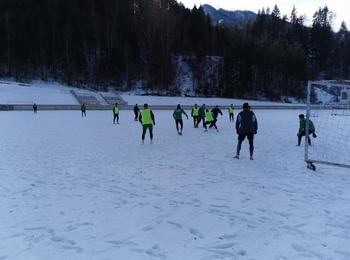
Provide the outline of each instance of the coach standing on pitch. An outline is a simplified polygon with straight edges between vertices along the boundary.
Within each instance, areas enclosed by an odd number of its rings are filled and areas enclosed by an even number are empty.
[[[254,135],[257,134],[258,126],[257,120],[255,114],[250,109],[250,107],[248,103],[244,103],[243,106],[243,111],[240,112],[237,117],[236,124],[236,130],[238,135],[238,139],[237,152],[235,157],[233,158],[238,159],[239,159],[241,148],[242,143],[247,136],[249,143],[250,156],[250,160],[253,160],[254,144]]]

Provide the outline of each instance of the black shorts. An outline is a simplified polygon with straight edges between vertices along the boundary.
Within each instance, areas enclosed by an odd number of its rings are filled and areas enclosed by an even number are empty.
[[[253,141],[254,139],[254,134],[250,134],[252,133],[248,134],[239,134],[238,136],[238,140],[240,141],[244,141],[246,137],[248,137],[246,138],[250,141]]]

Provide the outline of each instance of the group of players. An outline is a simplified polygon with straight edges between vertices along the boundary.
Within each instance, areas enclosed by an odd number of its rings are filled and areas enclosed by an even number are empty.
[[[236,130],[238,137],[238,141],[235,159],[239,159],[240,157],[241,146],[243,141],[248,137],[250,154],[250,160],[253,160],[254,146],[254,137],[257,133],[258,127],[258,123],[255,115],[248,103],[243,103],[243,110],[238,114],[236,122]],[[193,127],[198,128],[201,123],[206,132],[210,129],[214,128],[217,132],[219,131],[217,125],[218,116],[223,114],[219,106],[215,106],[211,111],[204,103],[200,108],[196,103],[191,110],[191,116],[193,119]],[[151,144],[153,141],[153,128],[155,125],[155,117],[153,112],[149,106],[145,103],[142,111],[136,103],[133,110],[135,115],[134,120],[139,121],[142,125],[142,143],[144,144],[146,133],[149,132]],[[184,124],[183,121],[183,116],[189,119],[188,115],[179,103],[173,113],[173,117],[175,121],[176,129],[178,134],[182,136]],[[113,124],[119,124],[119,117],[120,109],[119,104],[116,103],[113,108]],[[230,122],[234,122],[235,107],[231,104],[228,109],[229,118]],[[86,107],[82,107],[82,116],[86,116]]]
[[[247,137],[249,144],[250,160],[253,160],[254,146],[254,136],[257,134],[258,126],[257,118],[247,102],[243,104],[243,109],[237,116],[235,128],[238,136],[238,140],[235,159],[240,159],[241,145]],[[219,106],[216,106],[211,110],[207,108],[204,103],[200,108],[196,103],[191,110],[191,116],[193,119],[193,124],[194,128],[199,128],[201,121],[206,133],[210,128],[215,128],[217,132],[219,131],[217,125],[218,116],[223,114]],[[144,144],[146,133],[149,132],[151,143],[153,142],[153,127],[155,124],[155,117],[153,112],[146,103],[141,111],[137,104],[133,107],[134,115],[135,115],[134,120],[139,121],[142,125],[142,144]],[[183,115],[189,120],[189,116],[182,108],[179,103],[173,113],[173,117],[175,121],[176,129],[179,135],[182,135],[183,129]],[[306,135],[306,120],[304,114],[299,114],[299,130],[297,134],[298,140],[297,146],[300,146],[302,138]],[[309,145],[311,145],[311,140],[309,134],[316,138],[315,127],[312,121],[309,119],[307,140]],[[113,124],[119,124],[119,118],[120,108],[118,103],[116,103],[113,108]],[[234,122],[234,117],[235,109],[232,103],[228,108],[229,120],[230,122]],[[85,104],[82,104],[80,108],[82,117],[86,117],[86,112],[87,108]],[[37,113],[37,105],[34,103],[33,108],[34,113]]]

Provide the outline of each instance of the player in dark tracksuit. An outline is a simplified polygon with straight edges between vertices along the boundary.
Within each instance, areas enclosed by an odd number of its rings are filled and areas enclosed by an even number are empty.
[[[138,106],[138,104],[136,104],[133,109],[135,117],[134,118],[135,121],[138,121],[138,117],[140,112],[140,110]]]
[[[113,123],[114,125],[116,120],[117,120],[117,124],[119,124],[119,115],[120,111],[119,104],[117,103],[115,103],[115,106],[113,108]]]
[[[183,126],[183,122],[182,115],[184,114],[188,120],[188,116],[186,112],[182,109],[180,103],[174,111],[173,114],[173,118],[175,119],[176,127],[177,131],[179,135],[182,135]]]
[[[223,114],[219,107],[220,106],[215,106],[211,111],[213,115],[215,123],[214,124],[216,125],[219,113],[222,117],[223,115]]]
[[[202,120],[203,124],[203,128],[205,128],[206,118],[205,120],[206,108],[205,104],[204,104],[200,107],[199,112],[199,117],[197,125],[197,128],[199,124]]]
[[[299,130],[297,135],[298,139],[298,145],[296,146],[300,146],[301,144],[302,137],[306,135],[306,120],[304,114],[300,114],[299,117]],[[317,136],[315,132],[315,127],[312,121],[309,118],[309,129],[308,134],[313,136],[315,139]],[[311,141],[310,136],[307,137],[308,143],[311,147]]]
[[[33,111],[36,115],[37,111],[37,107],[38,108],[36,103],[34,103],[33,106]]]
[[[81,109],[82,117],[86,117],[86,112],[87,108],[85,104],[84,103],[81,105]]]
[[[250,107],[248,103],[244,103],[243,106],[243,111],[240,112],[237,117],[236,124],[236,131],[238,135],[238,139],[237,152],[235,157],[233,158],[238,159],[239,159],[241,148],[242,143],[247,136],[249,143],[250,156],[250,160],[253,160],[254,144],[254,137],[257,133],[258,127],[258,123],[255,114],[250,109]]]

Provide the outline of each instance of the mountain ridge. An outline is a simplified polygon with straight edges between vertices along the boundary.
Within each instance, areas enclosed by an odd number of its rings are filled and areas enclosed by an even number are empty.
[[[247,10],[238,10],[232,11],[226,10],[221,8],[217,9],[212,6],[208,4],[203,4],[205,5],[201,5],[205,13],[210,16],[211,20],[212,20],[213,24],[222,24],[230,26],[243,26],[249,22],[253,21],[257,18],[256,17],[257,14],[251,11]]]

